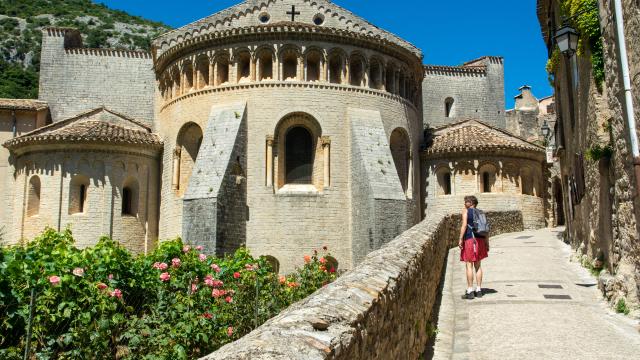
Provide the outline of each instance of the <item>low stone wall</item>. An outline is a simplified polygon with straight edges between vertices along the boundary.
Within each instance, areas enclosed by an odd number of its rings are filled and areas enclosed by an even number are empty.
[[[417,359],[423,352],[429,336],[427,326],[436,299],[445,259],[449,248],[458,242],[460,215],[430,213],[425,220],[400,235],[380,249],[368,254],[360,265],[300,302],[296,303],[249,334],[202,359],[351,359]],[[488,212],[494,234],[523,230],[521,212]]]

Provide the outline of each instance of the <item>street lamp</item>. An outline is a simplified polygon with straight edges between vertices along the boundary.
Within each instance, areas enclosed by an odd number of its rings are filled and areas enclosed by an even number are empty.
[[[565,23],[561,28],[557,30],[555,34],[554,39],[559,49],[565,56],[570,57],[576,52],[578,43],[579,35],[572,27]]]
[[[542,126],[541,127],[541,132],[545,140],[547,140],[549,136],[551,130],[546,120],[547,119],[545,119]]]

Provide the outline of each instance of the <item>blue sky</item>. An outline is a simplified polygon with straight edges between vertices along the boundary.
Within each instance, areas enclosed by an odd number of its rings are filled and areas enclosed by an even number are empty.
[[[333,2],[361,16],[374,24],[411,42],[423,51],[425,63],[443,65],[459,65],[468,60],[485,55],[503,56],[505,60],[505,87],[507,108],[513,107],[513,97],[518,94],[518,88],[524,84],[532,85],[535,96],[539,98],[553,94],[548,82],[545,67],[547,56],[536,15],[536,0],[492,0],[488,1],[474,0],[443,1],[425,0],[334,0]],[[240,2],[239,0],[100,0],[108,6],[176,27],[182,26]]]

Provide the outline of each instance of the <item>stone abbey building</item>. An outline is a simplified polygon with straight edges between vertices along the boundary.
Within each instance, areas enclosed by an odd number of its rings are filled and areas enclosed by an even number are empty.
[[[479,192],[487,210],[518,210],[531,227],[544,226],[546,193],[544,148],[506,131],[508,125],[505,113],[503,58],[483,57],[456,67],[424,65],[420,49],[327,0],[249,0],[154,39],[150,53],[118,50],[84,48],[79,31],[67,28],[49,28],[43,31],[39,100],[0,100],[0,134],[4,147],[0,152],[0,219],[5,241],[11,243],[35,237],[46,225],[59,229],[70,226],[80,246],[93,245],[101,235],[108,235],[136,251],[148,251],[160,240],[180,236],[189,243],[204,245],[209,253],[227,253],[244,244],[256,255],[268,255],[286,271],[301,263],[303,253],[327,245],[342,268],[351,268],[365,256],[421,220],[425,213],[443,206],[459,211],[461,195]],[[425,133],[435,135],[432,142],[425,142]]]

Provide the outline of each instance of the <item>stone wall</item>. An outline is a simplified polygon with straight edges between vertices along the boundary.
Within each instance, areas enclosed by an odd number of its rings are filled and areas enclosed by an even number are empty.
[[[433,70],[427,65],[422,85],[422,99],[424,124],[435,127],[455,122],[461,119],[470,118],[476,118],[498,127],[505,128],[505,107],[503,59],[496,57],[485,57],[477,61],[477,65],[487,66],[485,71],[475,70],[465,70],[465,66],[455,67],[433,66]],[[454,100],[450,116],[445,118],[445,101],[448,97]]]
[[[422,222],[408,230],[380,249],[369,253],[357,267],[298,303],[294,304],[244,337],[203,358],[221,360],[264,359],[418,359],[425,349],[429,336],[428,324],[435,303],[448,249],[456,244],[459,234],[460,216],[441,213],[432,213]],[[495,234],[522,230],[522,214],[516,212],[488,213]]]
[[[184,198],[182,233],[186,243],[203,245],[208,253],[221,255],[235,251],[238,247],[246,243],[246,176],[243,171],[246,167],[246,106],[243,102],[224,106],[213,107],[200,150]]]
[[[47,226],[58,230],[71,227],[77,247],[94,246],[100,237],[106,235],[120,242],[131,251],[144,252],[153,248],[157,239],[158,204],[157,195],[159,188],[158,177],[159,169],[155,151],[142,150],[137,154],[132,154],[130,148],[113,146],[107,152],[90,145],[66,145],[60,144],[42,151],[32,151],[26,154],[17,156],[12,164],[16,170],[16,178],[13,186],[18,190],[12,200],[13,213],[10,219],[11,226],[6,237],[10,243],[17,243],[23,239],[28,241],[38,236]],[[133,179],[138,183],[133,188],[138,199],[135,214],[122,214],[122,188]],[[30,195],[28,191],[31,178],[36,176],[40,179],[39,211],[30,215],[27,210]],[[73,204],[77,202],[75,183],[79,178],[86,182],[86,193],[83,211],[76,211]]]
[[[640,239],[639,235],[640,203],[631,155],[629,130],[624,113],[625,109],[617,40],[618,36],[614,20],[614,1],[599,1],[601,24],[605,56],[605,80],[604,87],[607,94],[607,104],[610,111],[611,130],[614,141],[614,154],[610,162],[593,167],[601,172],[606,191],[593,190],[608,198],[599,200],[609,206],[606,210],[607,217],[600,221],[600,234],[604,231],[608,232],[606,239],[611,239],[607,245],[608,259],[612,275],[605,274],[601,280],[601,287],[610,303],[615,304],[620,297],[626,297],[627,301],[632,307],[640,305]],[[625,36],[632,90],[632,96],[636,123],[640,125],[640,21],[640,5],[639,1],[622,0]],[[640,131],[638,126],[636,134]]]
[[[153,108],[155,79],[152,59],[150,53],[104,49],[81,49],[82,41],[78,32],[72,30],[48,28],[43,30],[39,85],[39,99],[47,101],[53,121],[59,121],[98,107],[103,106],[141,121],[151,126],[154,118]]]
[[[352,238],[353,260],[354,264],[359,263],[367,253],[380,247],[407,229],[407,221],[406,216],[408,203],[397,174],[382,120],[378,111],[355,109],[349,109],[352,141],[351,175],[356,181],[351,181],[352,193],[354,197],[352,204],[352,223],[353,229]]]

